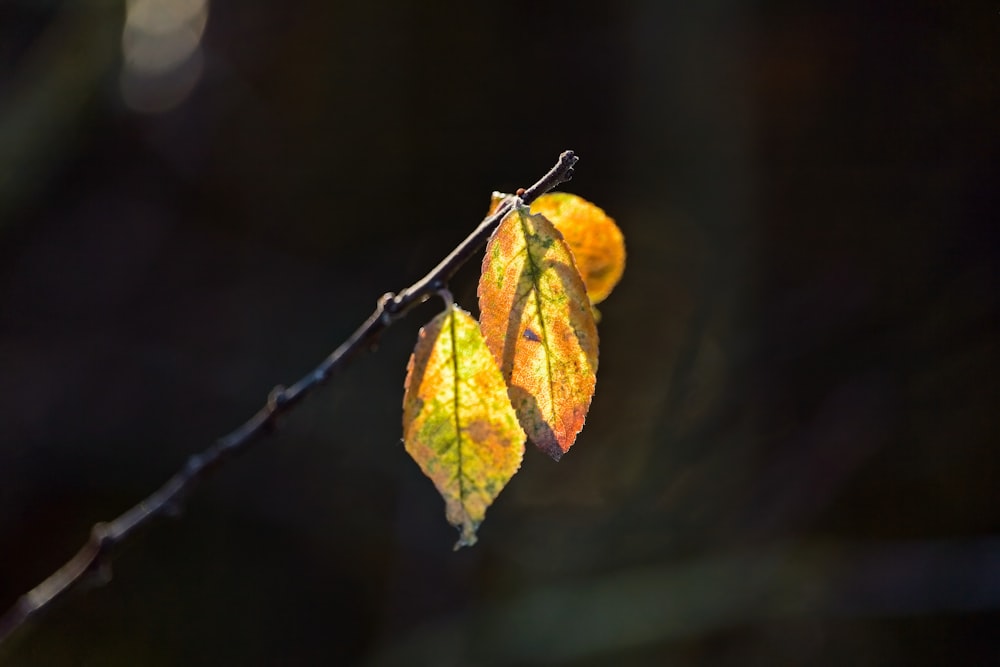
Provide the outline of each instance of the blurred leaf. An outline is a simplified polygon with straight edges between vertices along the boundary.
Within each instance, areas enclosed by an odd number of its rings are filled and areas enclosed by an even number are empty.
[[[596,304],[606,299],[621,278],[624,271],[626,255],[623,234],[614,221],[599,207],[577,195],[561,192],[552,192],[542,195],[531,204],[531,213],[544,215],[562,234],[573,254],[575,263],[584,281],[591,303]],[[507,195],[499,192],[493,192],[489,213],[493,212]]]
[[[532,213],[543,214],[562,233],[573,254],[576,265],[582,276],[591,302],[595,305],[607,298],[623,274],[626,256],[623,235],[613,219],[600,208],[579,196],[570,193],[555,192],[542,195],[531,206]]]
[[[557,460],[571,447],[583,425],[595,387],[598,356],[598,337],[590,302],[569,248],[560,234],[544,216],[530,214],[525,206],[511,211],[502,221],[487,246],[478,290],[481,314],[481,327],[488,346],[499,364],[517,415],[529,438],[542,450]]]
[[[447,520],[461,531],[461,537],[454,547],[470,546],[476,542],[476,530],[485,517],[486,510],[518,469],[523,456],[525,435],[511,406],[503,379],[475,321],[467,312],[451,305],[422,329],[409,363],[403,403],[404,413],[403,423],[405,448],[445,498]]]

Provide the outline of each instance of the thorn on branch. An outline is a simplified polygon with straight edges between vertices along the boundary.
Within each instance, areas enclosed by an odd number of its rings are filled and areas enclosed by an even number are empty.
[[[400,299],[392,292],[386,292],[378,301],[378,307],[382,310],[384,314],[392,315],[399,311],[400,303]]]
[[[111,526],[104,522],[98,522],[91,528],[90,539],[93,555],[92,559],[87,565],[84,572],[85,583],[95,588],[104,586],[112,580],[112,571],[109,553],[116,541],[111,532]]]

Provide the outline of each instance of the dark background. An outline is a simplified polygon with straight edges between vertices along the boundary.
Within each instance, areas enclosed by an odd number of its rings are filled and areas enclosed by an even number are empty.
[[[0,606],[5,608],[76,552],[93,522],[112,518],[161,484],[188,457],[251,416],[275,384],[292,382],[323,358],[370,313],[378,296],[416,281],[477,224],[492,192],[530,185],[569,147],[582,157],[570,189],[598,203],[619,221],[630,252],[623,282],[602,308],[600,381],[586,429],[558,466],[534,449],[489,513],[476,547],[456,553],[441,499],[401,447],[400,405],[406,361],[419,327],[441,307],[435,300],[387,332],[381,344],[285,420],[280,431],[204,484],[178,520],[160,520],[117,551],[111,584],[73,595],[0,649],[0,663],[15,665],[791,665],[1000,664],[1000,455],[997,429],[1000,8],[995,2],[402,2],[212,0],[200,52],[174,74],[139,81],[141,98],[153,105],[201,68],[194,90],[170,110],[149,114],[130,108],[121,43],[126,4],[120,1],[3,0],[0,17]],[[460,304],[474,310],[476,269],[469,265],[451,285]]]

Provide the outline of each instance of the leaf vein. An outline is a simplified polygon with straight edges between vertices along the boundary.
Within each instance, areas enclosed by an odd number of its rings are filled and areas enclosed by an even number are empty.
[[[549,392],[549,403],[548,410],[551,415],[555,416],[555,393],[549,343],[543,311],[541,297],[541,275],[542,271],[531,250],[530,243],[526,243],[527,259],[531,269],[531,275],[536,311],[536,317],[538,321],[546,365],[546,370]],[[525,215],[519,212],[523,234],[527,242],[529,235]]]
[[[455,322],[455,314],[453,310],[449,315],[450,334],[452,353],[453,379],[454,388],[453,395],[453,418],[455,425],[456,440],[457,474],[459,501],[463,512],[466,513],[465,504],[465,486],[463,482],[463,459],[462,444],[463,438],[459,410],[460,403],[459,388],[461,382],[459,371],[457,336]]]

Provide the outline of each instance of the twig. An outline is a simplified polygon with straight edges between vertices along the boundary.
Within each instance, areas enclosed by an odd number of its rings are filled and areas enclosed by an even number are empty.
[[[518,196],[510,196],[443,260],[423,278],[397,294],[387,293],[378,300],[375,310],[353,334],[313,370],[290,387],[277,386],[270,394],[265,405],[246,422],[202,452],[191,456],[183,467],[159,489],[112,521],[94,525],[88,540],[75,556],[41,583],[20,598],[0,619],[0,644],[29,619],[43,611],[86,578],[96,574],[99,581],[108,579],[111,550],[156,516],[176,515],[183,501],[203,477],[236,455],[244,452],[263,434],[273,432],[279,416],[288,412],[343,367],[359,352],[370,348],[382,331],[407,314],[411,309],[445,288],[450,278],[484,245],[504,216],[517,204],[529,204],[540,195],[569,180],[578,159],[571,150],[561,154],[555,166],[537,182]]]

